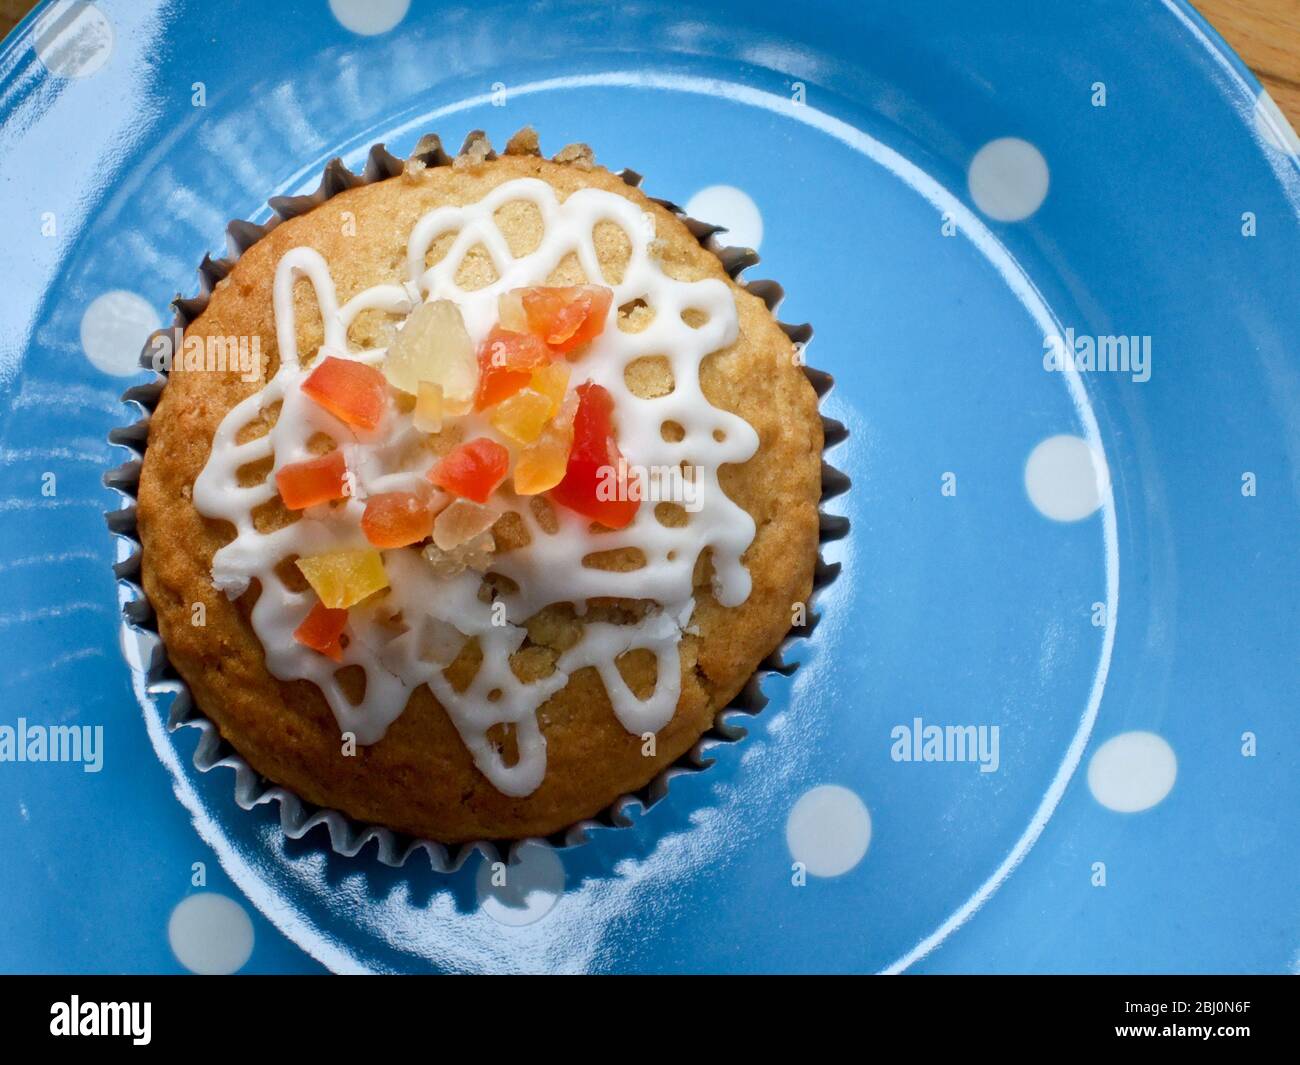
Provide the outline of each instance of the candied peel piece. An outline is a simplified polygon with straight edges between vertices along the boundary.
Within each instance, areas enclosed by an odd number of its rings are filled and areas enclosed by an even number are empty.
[[[440,512],[433,524],[432,536],[435,546],[444,551],[450,551],[473,539],[492,527],[500,515],[498,510],[463,499],[456,499]]]
[[[486,437],[479,437],[458,446],[446,454],[426,475],[432,484],[452,494],[484,504],[506,476],[509,465],[509,453],[504,446]]]
[[[537,440],[553,413],[553,402],[551,398],[529,388],[524,388],[491,408],[489,412],[489,422],[501,433],[517,443],[529,444]]]
[[[478,385],[475,401],[475,409],[482,410],[500,402],[529,384],[533,372],[550,361],[551,354],[542,341],[534,335],[496,327],[490,332],[478,351]]]
[[[612,302],[612,290],[604,286],[585,284],[565,287],[539,286],[525,289],[521,297],[530,332],[540,337],[555,351],[567,353],[588,342],[603,332]]]
[[[405,393],[418,396],[420,383],[425,382],[442,387],[443,413],[465,413],[472,402],[478,385],[478,366],[474,356],[474,349],[458,307],[451,300],[435,300],[421,304],[413,310],[387,350],[383,366],[383,375],[391,385]]]
[[[389,586],[382,559],[378,551],[372,548],[361,548],[336,551],[298,559],[295,564],[326,607],[333,609],[345,609]]]
[[[297,642],[314,650],[337,662],[342,660],[342,649],[341,638],[342,632],[348,621],[348,611],[344,609],[332,609],[317,601],[294,633],[294,638]]]
[[[413,423],[418,430],[427,433],[437,433],[441,431],[443,423],[443,410],[444,406],[442,386],[426,381],[419,381],[416,403],[413,413]]]
[[[535,496],[556,486],[564,478],[573,441],[573,425],[579,399],[575,393],[569,393],[564,398],[558,413],[543,429],[537,440],[522,450],[516,460],[513,477],[514,489],[518,495]]]
[[[456,576],[468,569],[481,573],[490,566],[494,557],[495,543],[492,532],[488,530],[450,550],[443,550],[434,543],[426,544],[421,553],[432,567],[435,575],[444,579]]]
[[[335,449],[319,457],[286,465],[276,472],[275,479],[277,490],[286,508],[290,510],[301,510],[314,505],[344,498],[348,493],[346,461],[341,450]]]
[[[513,332],[524,333],[528,332],[528,322],[522,300],[524,289],[513,289],[500,294],[498,298],[498,316],[500,328]]]
[[[553,417],[560,409],[566,394],[571,374],[570,366],[565,361],[551,363],[533,371],[528,387],[533,391],[547,397],[552,404],[548,417]]]
[[[368,541],[377,548],[397,548],[419,542],[431,534],[434,521],[428,493],[395,491],[373,495],[367,499],[361,522],[362,531]]]
[[[576,389],[579,399],[573,427],[574,437],[564,477],[551,491],[550,498],[576,512],[611,529],[623,529],[633,521],[640,506],[640,485],[622,472],[621,461],[623,457],[615,440],[612,419],[614,405],[612,396],[604,387],[589,381]]]
[[[494,428],[517,443],[527,445],[535,444],[546,430],[549,423],[560,411],[565,399],[570,373],[567,363],[560,362],[548,364],[534,371],[529,379],[529,385],[492,407],[489,413],[489,419]],[[560,438],[567,435],[561,426]],[[566,442],[564,454],[568,453]],[[572,423],[571,413],[568,422]]]
[[[376,428],[382,418],[387,400],[384,376],[373,367],[353,359],[328,355],[315,366],[300,386],[304,394],[348,426],[369,430]]]

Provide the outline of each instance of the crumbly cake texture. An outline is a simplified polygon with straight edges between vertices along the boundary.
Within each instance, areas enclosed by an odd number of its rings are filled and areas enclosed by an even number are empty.
[[[238,371],[172,372],[151,421],[138,496],[138,526],[143,549],[143,582],[171,661],[190,687],[199,707],[255,770],[315,804],[341,810],[356,819],[447,843],[550,835],[601,811],[621,795],[637,791],[694,745],[791,627],[794,605],[809,600],[816,561],[823,433],[816,399],[787,338],[761,300],[739,287],[677,217],[578,151],[546,161],[518,140],[498,159],[463,154],[452,167],[409,167],[401,176],[343,191],[305,214],[283,222],[243,253],[186,336],[258,336],[264,363],[260,380],[242,381]],[[426,686],[421,686],[381,741],[346,755],[338,725],[319,691],[310,681],[281,681],[270,674],[248,616],[258,588],[232,602],[212,585],[212,556],[234,535],[230,525],[203,517],[192,503],[192,488],[209,455],[213,434],[229,409],[264,385],[278,366],[272,283],[277,263],[287,250],[306,244],[320,252],[329,264],[342,301],[377,283],[403,281],[407,239],[418,218],[440,205],[475,203],[500,183],[523,177],[541,178],[562,198],[590,186],[627,198],[654,220],[660,265],[672,278],[723,280],[734,294],[740,329],[736,343],[705,358],[700,383],[710,403],[743,417],[759,434],[759,451],[745,463],[722,467],[719,478],[727,495],[753,517],[758,531],[743,559],[754,584],[746,602],[724,609],[712,598],[707,551],[696,568],[694,623],[680,642],[682,694],[672,720],[655,736],[653,755],[617,721],[596,670],[582,669],[538,711],[549,763],[542,785],[523,799],[503,795],[478,771],[450,719]],[[551,672],[560,653],[578,641],[585,620],[634,621],[638,604],[598,600],[583,619],[566,603],[546,608],[527,623],[529,638],[510,663],[523,681]],[[314,353],[324,337],[309,283],[300,280],[295,291],[299,351]],[[495,219],[516,255],[537,244],[540,219],[506,207]],[[631,651],[618,665],[630,687],[642,696],[655,685],[655,657]],[[596,247],[602,270],[618,272],[627,237],[597,228]],[[353,325],[352,336],[366,345],[377,343],[383,316],[365,314]],[[570,256],[541,284],[575,284],[589,280]],[[452,683],[468,683],[476,667],[471,647],[447,669]],[[491,264],[470,254],[460,270],[492,281]],[[650,363],[633,390],[668,388]],[[511,547],[506,518],[495,529],[502,550]],[[634,328],[642,307],[623,315],[622,327]],[[282,511],[259,516],[259,521],[290,521]],[[204,625],[193,623],[201,603]]]

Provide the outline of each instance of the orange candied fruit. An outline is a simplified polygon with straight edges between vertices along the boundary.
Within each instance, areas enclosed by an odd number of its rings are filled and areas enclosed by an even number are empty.
[[[342,660],[341,634],[348,621],[348,611],[344,609],[331,609],[318,600],[293,634],[297,642],[314,650],[337,662]]]
[[[348,494],[346,462],[341,450],[336,449],[320,457],[286,465],[276,472],[275,478],[277,489],[286,508],[293,510],[299,510],[318,504],[343,498]]]
[[[504,446],[486,437],[479,437],[458,446],[448,453],[429,471],[428,478],[434,485],[448,492],[481,504],[486,503],[492,494],[505,478],[509,465],[509,453]]]
[[[481,410],[494,405],[509,397],[529,384],[533,371],[550,362],[551,355],[543,341],[536,336],[494,327],[478,350],[479,376],[477,393],[475,399],[475,409]]]
[[[395,491],[372,495],[367,500],[361,522],[362,530],[368,542],[374,546],[383,549],[404,547],[427,538],[432,532],[433,518],[428,499],[412,492]]]
[[[302,391],[323,408],[351,427],[369,430],[378,426],[384,412],[386,401],[386,383],[383,374],[373,367],[352,359],[327,356],[315,367],[302,384]]]
[[[603,331],[612,301],[612,290],[595,284],[563,287],[534,287],[523,291],[522,304],[530,332],[540,337],[555,351],[566,353],[593,339]]]

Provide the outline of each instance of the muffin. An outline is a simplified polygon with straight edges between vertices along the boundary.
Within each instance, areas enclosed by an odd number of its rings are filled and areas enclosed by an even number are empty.
[[[499,156],[474,139],[451,166],[409,162],[399,175],[348,189],[279,224],[246,249],[186,331],[150,424],[137,498],[143,584],[171,661],[222,735],[259,773],[317,805],[440,843],[550,836],[638,790],[692,747],[786,634],[811,594],[817,547],[823,435],[816,399],[793,345],[761,300],[738,285],[677,215],[572,147],[546,161],[526,130]]]

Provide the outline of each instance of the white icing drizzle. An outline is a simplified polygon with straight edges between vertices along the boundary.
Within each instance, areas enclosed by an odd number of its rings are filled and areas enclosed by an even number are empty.
[[[739,327],[729,286],[715,279],[687,282],[669,278],[650,254],[650,235],[638,207],[622,196],[586,188],[560,202],[549,184],[522,178],[499,186],[474,205],[437,207],[419,220],[408,239],[408,282],[367,288],[340,307],[327,262],[311,247],[293,248],[277,264],[273,292],[280,365],[270,382],[228,412],[215,434],[209,460],[195,483],[194,502],[201,514],[231,522],[237,534],[213,559],[213,583],[233,599],[257,579],[262,589],[251,616],[271,673],[279,679],[308,679],[320,687],[341,728],[366,745],[379,740],[419,686],[426,683],[450,716],[478,767],[498,790],[510,796],[528,796],[543,781],[547,759],[537,711],[579,668],[597,668],[619,721],[630,733],[657,732],[673,717],[680,694],[679,642],[694,610],[693,574],[700,551],[712,548],[715,598],[724,606],[739,605],[750,595],[750,577],[741,560],[755,533],[754,521],[718,486],[718,467],[750,458],[759,442],[749,423],[710,404],[700,389],[699,368],[705,356],[734,342]],[[513,579],[519,591],[500,594],[506,624],[494,624],[492,605],[479,599],[481,577],[471,571],[440,580],[414,547],[382,551],[391,590],[384,596],[352,607],[341,664],[296,643],[292,634],[316,600],[313,592],[291,592],[274,572],[284,558],[368,546],[358,524],[368,495],[424,485],[430,458],[404,468],[417,429],[391,402],[376,430],[358,434],[303,395],[292,288],[300,277],[311,281],[324,325],[324,352],[373,364],[381,363],[386,349],[354,350],[347,331],[362,310],[408,314],[418,299],[454,299],[476,347],[496,322],[499,294],[542,282],[572,252],[589,280],[615,291],[606,328],[573,366],[573,383],[591,378],[613,395],[619,447],[631,466],[646,469],[694,466],[701,506],[681,528],[661,525],[649,500],[625,530],[592,533],[587,519],[556,505],[557,532],[548,534],[526,503],[517,507],[532,542],[496,558],[491,570]],[[311,457],[307,442],[320,431],[337,440],[356,479],[354,495],[340,506],[309,508],[297,522],[266,535],[256,531],[252,511],[276,496],[273,474],[251,488],[239,485],[239,469],[274,456],[274,469]],[[656,604],[636,625],[585,622],[581,641],[561,655],[554,673],[530,683],[519,682],[508,663],[527,635],[522,623],[548,604],[571,602],[579,612],[596,596],[651,601]],[[545,230],[538,248],[516,260],[492,217],[505,203],[531,202],[541,214]],[[667,358],[675,386],[667,396],[643,400],[627,389],[624,368],[644,355]],[[592,231],[602,220],[618,224],[631,242],[631,255],[619,284],[601,275]],[[659,679],[651,696],[640,700],[623,681],[615,659],[636,647],[656,654]],[[480,244],[492,259],[498,279],[486,288],[464,291],[454,280],[466,253]],[[483,662],[466,690],[457,693],[442,671],[470,637],[479,640]],[[646,565],[621,574],[582,565],[586,555],[622,547],[640,548]],[[636,334],[617,328],[617,308],[639,298],[655,313],[651,325]],[[360,705],[351,704],[334,674],[352,664],[364,668],[367,689]],[[278,401],[283,404],[271,432],[240,445],[238,432]],[[487,732],[501,724],[513,726],[519,759],[509,766]],[[453,636],[431,662],[419,656],[423,625]],[[450,231],[458,234],[445,258],[426,270],[426,253],[435,240]],[[485,435],[506,443],[483,418],[467,415],[466,437]],[[660,426],[674,420],[686,431],[680,442],[665,441]],[[705,325],[692,329],[681,317],[689,309],[707,314]],[[406,632],[383,622],[400,612]]]

